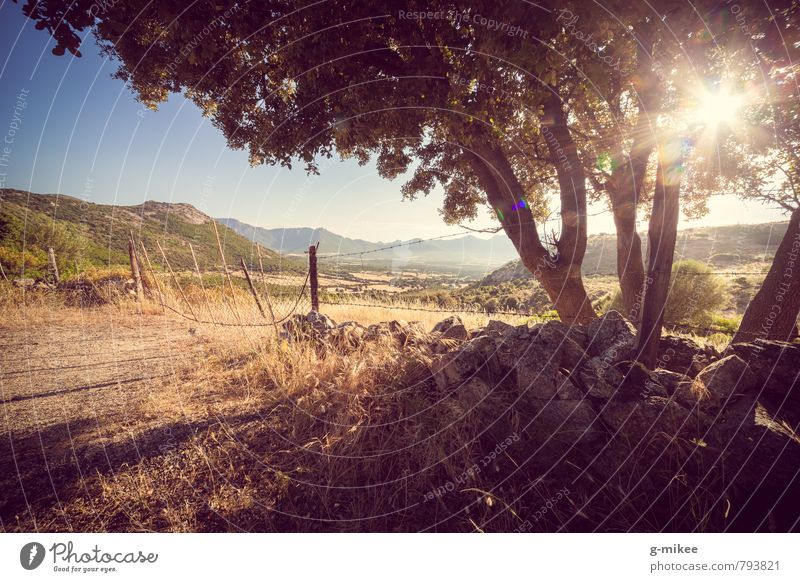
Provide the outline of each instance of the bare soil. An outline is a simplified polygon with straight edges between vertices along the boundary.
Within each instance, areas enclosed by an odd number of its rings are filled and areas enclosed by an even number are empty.
[[[194,329],[192,322],[178,321],[158,315],[116,313],[112,310],[100,315],[94,313],[84,318],[74,313],[68,319],[57,313],[34,322],[23,320],[0,324],[0,416],[0,528],[6,531],[31,518],[42,509],[58,507],[62,501],[77,492],[85,478],[133,464],[177,445],[196,428],[197,418],[207,413],[196,390],[198,365],[216,352],[213,335]]]

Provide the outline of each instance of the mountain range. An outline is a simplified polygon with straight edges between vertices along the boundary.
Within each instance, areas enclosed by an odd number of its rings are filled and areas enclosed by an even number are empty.
[[[427,269],[456,270],[474,272],[487,272],[517,257],[517,253],[509,239],[504,235],[495,235],[489,238],[480,238],[471,234],[435,240],[412,239],[383,242],[374,242],[344,237],[323,228],[265,228],[252,226],[233,218],[224,218],[216,220],[247,238],[279,253],[292,255],[306,252],[309,246],[319,242],[318,256],[334,259],[339,263],[369,263],[409,269]]]
[[[193,268],[192,247],[202,269],[219,269],[221,264],[214,227],[215,219],[229,266],[234,267],[242,256],[253,265],[255,261],[254,241],[262,245],[266,270],[306,270],[306,260],[302,255],[310,245],[319,242],[320,269],[345,266],[354,270],[362,265],[380,269],[455,272],[484,280],[488,284],[531,276],[520,263],[511,242],[502,234],[482,239],[471,234],[435,240],[416,239],[375,242],[345,237],[322,228],[265,228],[252,226],[233,218],[213,219],[190,204],[149,201],[133,206],[95,204],[65,195],[45,195],[0,188],[0,264],[12,274],[20,273],[25,262],[25,271],[34,275],[46,265],[47,247],[54,247],[61,266],[74,269],[88,266],[127,265],[127,239],[131,230],[144,242],[154,263],[162,262],[155,242],[160,242],[175,270]],[[685,229],[679,232],[676,257],[700,260],[723,270],[732,270],[742,265],[769,261],[787,228],[787,222]],[[612,274],[616,272],[615,235],[603,234],[589,237],[583,268],[585,274]],[[646,253],[646,238],[642,236]]]

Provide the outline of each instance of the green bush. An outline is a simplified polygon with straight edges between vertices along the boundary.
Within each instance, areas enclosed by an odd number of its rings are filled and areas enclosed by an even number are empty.
[[[736,331],[737,323],[714,314],[728,302],[728,294],[726,282],[720,277],[714,274],[710,266],[695,260],[681,260],[673,264],[670,288],[664,315],[664,325],[677,325],[681,324],[702,327],[707,327],[716,321],[720,322],[719,327],[732,331]],[[617,289],[613,295],[600,301],[603,312],[612,310],[623,311],[621,292]]]
[[[686,324],[698,326],[709,326],[712,322],[713,314],[727,303],[728,297],[726,282],[720,277],[714,274],[710,266],[695,260],[682,260],[673,264],[669,295],[666,306],[664,320],[667,325]]]

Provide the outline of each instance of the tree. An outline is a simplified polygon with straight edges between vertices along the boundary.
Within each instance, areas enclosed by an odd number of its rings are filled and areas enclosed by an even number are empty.
[[[784,0],[769,7],[755,6],[749,15],[749,28],[738,32],[735,38],[738,43],[738,53],[746,71],[760,80],[760,90],[753,100],[753,118],[760,130],[749,137],[749,153],[757,162],[751,170],[754,177],[763,185],[763,189],[745,193],[744,197],[760,199],[785,211],[790,215],[789,225],[762,285],[748,305],[733,342],[751,341],[758,338],[787,341],[797,334],[797,321],[800,313],[800,197],[800,91],[797,80],[800,51],[800,4],[795,0]]]
[[[79,50],[75,33],[91,25],[104,51],[122,61],[117,76],[132,86],[144,103],[154,107],[171,92],[184,91],[224,133],[231,148],[249,148],[251,162],[290,165],[299,160],[315,173],[317,158],[337,154],[364,162],[375,156],[381,175],[393,179],[418,164],[403,193],[409,198],[428,193],[437,183],[445,190],[444,217],[448,222],[473,218],[479,204],[489,204],[528,269],[540,280],[564,321],[585,323],[595,316],[583,286],[580,268],[586,245],[586,178],[563,104],[570,80],[559,75],[564,63],[546,44],[559,41],[561,26],[544,10],[511,2],[474,2],[468,8],[451,2],[327,2],[324,9],[282,1],[242,4],[230,1],[185,3],[171,0],[154,4],[143,0],[105,4],[101,10],[87,0],[39,3],[29,0],[23,10],[58,39],[58,52]],[[559,193],[561,225],[557,240],[544,240],[537,229],[537,219],[543,217],[547,193]]]

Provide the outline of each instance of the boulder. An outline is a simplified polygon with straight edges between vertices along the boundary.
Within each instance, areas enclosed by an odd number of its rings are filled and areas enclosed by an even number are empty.
[[[453,326],[459,326],[464,327],[463,323],[459,316],[454,315],[446,318],[435,325],[432,330],[432,333],[438,333],[443,334]]]
[[[559,370],[556,375],[556,397],[563,400],[582,400],[584,396],[583,392],[575,384],[570,377]]]
[[[497,320],[490,320],[484,328],[483,327],[485,334],[491,337],[503,337],[507,335],[516,335],[518,332],[517,327],[507,323]]]
[[[467,341],[457,350],[443,354],[434,357],[431,364],[431,372],[438,389],[443,391],[454,385],[461,385],[476,376],[481,377],[490,382],[497,381],[498,368],[495,358],[495,343],[489,338],[484,336]]]
[[[671,395],[677,391],[681,382],[687,382],[691,383],[692,378],[684,374],[661,368],[658,368],[652,372],[653,380],[665,388],[668,394]]]
[[[749,369],[757,376],[757,386],[764,398],[773,401],[776,406],[781,405],[786,412],[791,424],[796,425],[800,422],[800,384],[797,380],[797,374],[800,369],[800,343],[791,343],[758,339],[751,343],[745,344],[735,344],[729,347],[725,354],[734,353],[747,362]]]
[[[734,354],[732,354],[704,368],[693,381],[692,390],[702,409],[714,412],[721,409],[738,396],[757,387],[758,379],[746,362]]]
[[[304,339],[320,339],[326,337],[328,333],[336,327],[335,323],[327,316],[312,310],[307,315],[295,314],[288,320],[282,324],[282,331],[280,335],[283,339],[291,340]]]
[[[359,346],[363,339],[367,329],[362,325],[356,322],[348,321],[335,326],[327,335],[327,341],[332,345],[341,349],[353,349]]]
[[[644,399],[625,401],[611,401],[605,404],[600,412],[600,417],[614,432],[633,443],[638,443],[651,440],[657,437],[666,437],[668,441],[679,435],[690,438],[698,434],[696,415],[673,400],[657,396],[652,396]]]
[[[586,330],[588,345],[586,350],[591,357],[596,357],[610,365],[630,359],[636,340],[636,329],[620,314],[613,310],[590,322]]]
[[[719,354],[712,346],[701,346],[690,339],[676,336],[663,336],[660,341],[659,348],[659,356],[656,367],[689,376],[693,378],[703,369],[720,358]]]
[[[578,377],[586,390],[588,395],[596,398],[609,399],[614,397],[624,377],[616,367],[598,357],[594,357],[586,361],[579,370]]]
[[[458,401],[463,412],[470,412],[482,405],[489,396],[492,391],[492,386],[485,380],[477,376],[474,376],[460,385],[454,395]]]
[[[597,415],[588,400],[569,400],[555,399],[549,400],[531,399],[519,404],[517,412],[520,418],[521,440],[515,451],[517,463],[532,462],[541,469],[550,470],[553,464],[570,452],[591,455],[593,446],[601,443],[603,431],[597,420]]]

